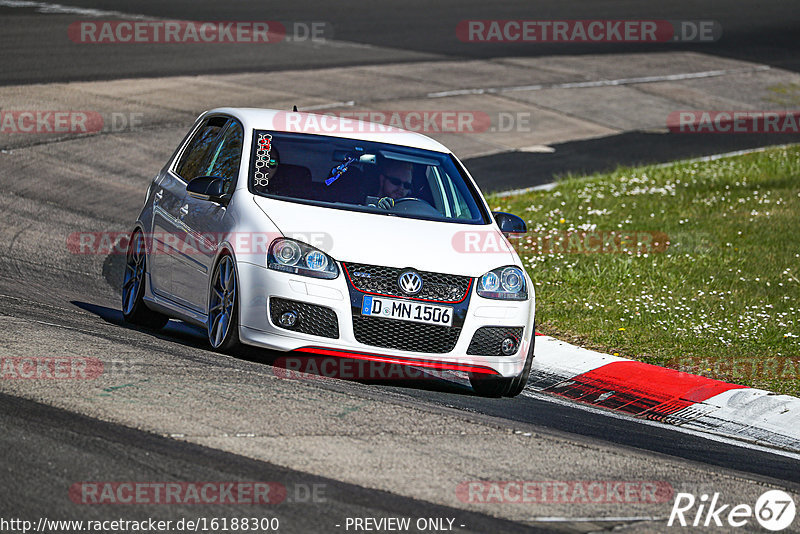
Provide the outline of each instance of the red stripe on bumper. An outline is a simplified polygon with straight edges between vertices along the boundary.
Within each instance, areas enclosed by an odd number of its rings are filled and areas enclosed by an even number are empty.
[[[634,361],[623,361],[610,363],[545,389],[545,391],[585,403],[642,417],[659,420],[663,419],[671,414],[726,391],[745,387],[682,372]]]
[[[303,347],[292,351],[339,357],[357,359],[418,367],[437,369],[448,370],[497,375],[499,373],[490,367],[442,362],[434,362],[423,360],[368,353],[354,352],[321,347]]]

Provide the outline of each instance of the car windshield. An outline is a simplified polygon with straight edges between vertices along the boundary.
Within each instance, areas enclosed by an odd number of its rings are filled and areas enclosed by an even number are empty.
[[[454,157],[449,154],[389,144],[317,135],[256,130],[254,134],[250,171],[250,191],[263,196],[347,210],[373,212],[377,214],[475,224],[487,224],[490,220],[475,189]]]

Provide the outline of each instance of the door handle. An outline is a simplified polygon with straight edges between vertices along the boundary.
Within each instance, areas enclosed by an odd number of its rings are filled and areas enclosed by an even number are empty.
[[[188,204],[184,204],[179,210],[181,217],[183,217],[187,215],[189,210],[189,206]]]

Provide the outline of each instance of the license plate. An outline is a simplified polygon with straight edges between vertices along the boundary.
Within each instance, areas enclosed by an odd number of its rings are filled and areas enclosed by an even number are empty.
[[[434,305],[413,301],[399,300],[365,295],[362,303],[361,312],[362,316],[371,316],[445,326],[452,326],[453,312],[452,307]]]

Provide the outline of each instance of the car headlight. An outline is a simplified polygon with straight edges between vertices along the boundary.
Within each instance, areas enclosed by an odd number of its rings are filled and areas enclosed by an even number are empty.
[[[478,281],[477,292],[480,296],[491,299],[510,300],[526,300],[528,297],[524,274],[521,269],[515,266],[508,266],[495,269],[483,275]]]
[[[278,238],[271,243],[267,257],[267,266],[271,269],[294,274],[327,279],[333,279],[338,276],[339,270],[334,260],[324,252],[298,241],[284,238]]]

